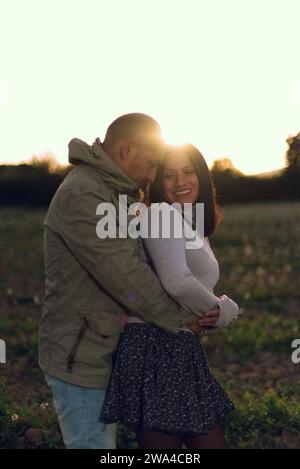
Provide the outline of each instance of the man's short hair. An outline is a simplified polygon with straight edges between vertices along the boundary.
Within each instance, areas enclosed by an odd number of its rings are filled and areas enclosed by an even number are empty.
[[[145,114],[139,113],[129,113],[121,116],[111,123],[106,132],[105,141],[111,144],[116,143],[124,139],[144,139],[148,137],[151,138],[152,135],[157,138],[161,135],[161,129],[157,121],[151,117]]]

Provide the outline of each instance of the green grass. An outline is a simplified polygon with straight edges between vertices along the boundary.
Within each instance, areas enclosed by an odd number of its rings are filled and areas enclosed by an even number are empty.
[[[274,390],[269,390],[259,396],[259,400],[255,394],[246,391],[243,395],[237,409],[227,421],[224,427],[228,441],[233,448],[282,448],[289,447],[282,434],[283,430],[287,430],[293,434],[299,435],[300,421],[300,402],[291,402],[286,399],[279,393]]]
[[[224,211],[224,219],[215,235],[211,238],[211,244],[220,265],[221,276],[215,291],[217,295],[225,294],[233,298],[241,307],[241,316],[230,328],[202,340],[211,368],[234,402],[236,409],[223,424],[230,446],[234,448],[292,448],[300,444],[300,365],[294,365],[291,361],[291,340],[300,337],[299,311],[300,307],[300,203],[295,203],[259,204],[229,206]],[[41,312],[40,303],[44,294],[43,235],[44,211],[2,207],[0,211],[0,243],[1,257],[0,280],[0,338],[6,340],[8,364],[0,366],[0,443],[0,447],[18,447],[18,441],[23,439],[27,428],[41,428],[43,436],[41,448],[53,448],[62,446],[57,420],[51,404],[51,394],[37,365],[38,333],[38,323]],[[135,434],[119,424],[117,442],[119,448],[137,448]],[[25,439],[25,447],[33,447]]]

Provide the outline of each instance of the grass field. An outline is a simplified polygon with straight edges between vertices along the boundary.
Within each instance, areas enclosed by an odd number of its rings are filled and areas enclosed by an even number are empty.
[[[225,331],[203,340],[210,366],[236,405],[236,411],[223,423],[231,448],[300,448],[300,364],[292,364],[292,341],[300,336],[300,203],[278,203],[227,207],[224,211],[225,217],[218,231],[210,241],[220,265],[221,276],[215,292],[219,295],[224,293],[233,298],[240,305],[242,313],[239,320]],[[51,401],[51,396],[37,364],[38,323],[41,312],[41,300],[44,294],[43,251],[43,221],[46,211],[1,207],[0,212],[0,338],[5,340],[7,347],[7,364],[0,364],[0,447],[21,448],[62,448],[63,444]],[[118,426],[118,448],[136,447],[135,435]]]

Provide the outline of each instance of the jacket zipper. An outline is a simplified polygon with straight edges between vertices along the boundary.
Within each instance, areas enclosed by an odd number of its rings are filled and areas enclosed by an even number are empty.
[[[81,341],[88,327],[88,323],[85,317],[84,322],[79,332],[75,343],[71,350],[71,351],[68,357],[67,364],[67,368],[68,372],[71,372],[74,364],[76,354],[79,347]]]

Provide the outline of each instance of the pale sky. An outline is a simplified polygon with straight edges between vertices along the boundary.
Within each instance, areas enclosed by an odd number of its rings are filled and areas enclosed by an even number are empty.
[[[173,143],[190,142],[197,146],[211,166],[214,159],[229,157],[236,167],[247,174],[268,171],[283,167],[287,136],[300,132],[300,0],[47,0],[0,0],[0,164],[13,163],[50,152],[62,163],[67,163],[67,144],[72,137],[80,138],[91,144],[97,136],[103,138],[107,127],[116,117],[128,112],[143,112],[151,115],[160,122],[167,140]]]

